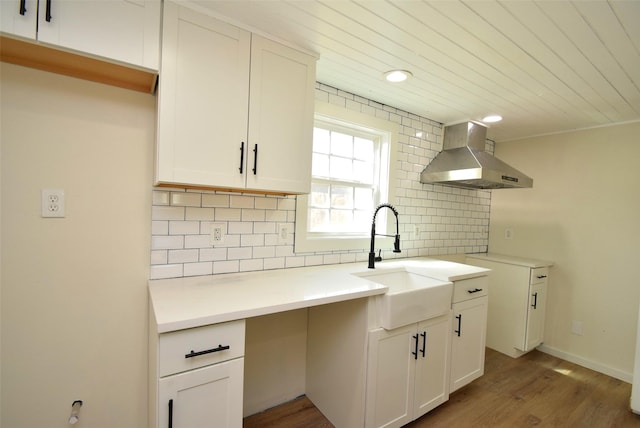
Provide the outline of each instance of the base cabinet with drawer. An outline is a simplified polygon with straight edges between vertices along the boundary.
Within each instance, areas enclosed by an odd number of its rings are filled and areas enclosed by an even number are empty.
[[[487,324],[488,289],[489,284],[488,275],[454,282],[454,290],[452,302],[453,318],[451,353],[451,371],[449,393],[453,392],[478,378],[484,374],[485,348]]]
[[[155,373],[150,373],[150,427],[172,427],[176,428],[209,427],[242,427],[245,320],[230,322],[177,331],[156,335],[157,341],[152,338],[150,352],[156,356],[153,366]]]
[[[532,350],[543,343],[548,275],[551,262],[507,256],[488,253],[490,254],[476,254],[467,256],[467,264],[487,268],[492,270],[489,277],[491,286],[488,312],[487,331],[487,347],[516,358]]]

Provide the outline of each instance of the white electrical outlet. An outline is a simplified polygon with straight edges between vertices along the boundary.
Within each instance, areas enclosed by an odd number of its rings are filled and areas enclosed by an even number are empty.
[[[509,228],[508,228],[504,230],[504,239],[509,240],[513,239],[513,230]]]
[[[413,232],[414,238],[412,239],[418,240],[420,237],[420,226],[418,225],[414,225],[413,228],[414,229]]]
[[[583,325],[582,321],[572,320],[571,329],[572,334],[578,335],[581,336],[583,335]]]
[[[53,217],[60,218],[65,217],[65,197],[64,190],[60,189],[42,189],[41,194],[41,217]]]
[[[288,240],[288,233],[289,233],[287,224],[278,224],[277,227],[277,244],[280,245],[286,245]]]
[[[224,235],[225,237],[224,229],[224,225],[220,223],[213,223],[212,225],[211,223],[210,239],[210,243],[211,245],[220,244],[224,242]]]

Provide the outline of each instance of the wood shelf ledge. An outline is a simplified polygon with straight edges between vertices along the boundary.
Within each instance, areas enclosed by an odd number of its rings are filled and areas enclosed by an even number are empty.
[[[12,37],[2,34],[0,38],[0,61],[5,62],[91,81],[151,94],[155,93],[158,76],[157,72],[132,66],[128,66],[65,50],[44,44]]]

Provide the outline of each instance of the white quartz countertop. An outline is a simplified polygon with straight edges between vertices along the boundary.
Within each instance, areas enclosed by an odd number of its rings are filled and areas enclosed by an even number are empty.
[[[370,272],[365,261],[356,263],[241,273],[214,275],[149,281],[151,308],[156,321],[157,332],[161,333],[308,307],[387,293],[388,287],[355,275]],[[417,258],[382,262],[376,263],[376,271],[404,269],[445,282],[460,280],[488,274],[488,269],[434,259]]]
[[[472,263],[474,259],[491,261],[533,268],[545,267],[549,267],[553,265],[553,262],[549,261],[527,258],[526,258],[494,253],[478,253],[476,254],[467,254],[466,258]]]

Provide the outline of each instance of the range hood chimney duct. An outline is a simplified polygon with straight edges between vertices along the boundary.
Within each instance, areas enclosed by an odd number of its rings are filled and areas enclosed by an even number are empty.
[[[474,122],[465,122],[456,125],[446,126],[444,130],[443,150],[437,155],[423,171],[420,179],[421,183],[439,184],[472,189],[530,188],[534,180],[485,151],[485,144],[487,127]]]

